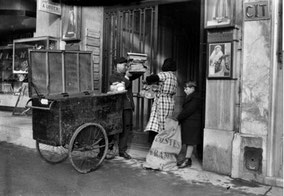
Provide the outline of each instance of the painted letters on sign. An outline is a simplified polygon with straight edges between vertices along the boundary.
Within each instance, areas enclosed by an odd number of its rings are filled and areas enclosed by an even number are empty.
[[[38,9],[42,11],[58,15],[61,15],[61,7],[59,3],[55,3],[49,0],[39,0],[38,5]]]
[[[246,3],[244,5],[244,16],[245,20],[262,20],[269,19],[269,12],[268,1],[262,1],[258,2],[254,2]]]

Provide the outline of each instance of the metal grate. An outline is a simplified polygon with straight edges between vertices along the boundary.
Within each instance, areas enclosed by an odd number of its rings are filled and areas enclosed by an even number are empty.
[[[126,56],[127,52],[144,53],[148,55],[148,59],[149,71],[152,72],[157,69],[157,63],[155,62],[157,45],[157,6],[150,6],[151,7],[119,8],[106,10],[105,14],[104,41],[104,51],[103,64],[104,70],[103,85],[104,83],[103,90],[104,92],[108,91],[109,86],[108,83],[108,77],[111,75],[114,68],[113,63],[114,59],[120,56]],[[139,91],[142,87],[142,81],[145,77],[143,76],[133,82],[133,90],[135,106],[134,121],[134,129],[137,131],[143,131],[143,129],[146,125],[150,114],[151,101],[145,99],[138,96]]]

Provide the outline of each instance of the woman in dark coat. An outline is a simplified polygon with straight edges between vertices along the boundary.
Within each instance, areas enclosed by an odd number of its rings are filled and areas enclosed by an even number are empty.
[[[201,137],[201,118],[202,100],[199,94],[196,90],[197,86],[195,82],[190,81],[185,84],[184,91],[186,94],[185,102],[184,102],[182,111],[180,113],[177,118],[181,126],[181,130],[182,144],[187,146],[186,147],[186,153],[185,158],[182,162],[178,164],[179,168],[183,168],[186,167],[191,166],[192,162],[191,157],[193,150],[194,146],[200,143]]]

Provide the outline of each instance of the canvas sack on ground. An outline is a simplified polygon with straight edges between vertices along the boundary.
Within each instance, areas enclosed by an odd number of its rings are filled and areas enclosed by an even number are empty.
[[[146,157],[146,161],[143,165],[143,167],[153,169],[168,171],[177,169],[177,165],[176,167],[177,161],[176,157],[179,152],[180,152],[182,144],[181,143],[181,137],[180,126],[178,125],[178,121],[176,121],[170,118],[167,118],[166,121],[165,127],[165,131],[162,132],[156,135],[156,136],[148,153]]]

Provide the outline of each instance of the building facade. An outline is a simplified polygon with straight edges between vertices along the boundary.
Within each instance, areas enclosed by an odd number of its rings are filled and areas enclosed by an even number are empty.
[[[33,37],[50,36],[59,38],[59,50],[89,50],[93,52],[95,90],[99,92],[108,92],[108,77],[111,73],[113,68],[112,62],[114,58],[125,55],[129,52],[147,53],[148,57],[150,72],[158,72],[164,59],[171,56],[176,59],[178,66],[177,76],[179,81],[179,87],[176,97],[176,112],[180,111],[184,96],[183,91],[183,82],[190,80],[196,80],[204,99],[203,122],[203,143],[201,149],[203,169],[239,178],[283,187],[283,76],[282,57],[283,53],[282,34],[282,1],[278,0],[259,1],[255,0],[236,1],[222,0],[185,0],[177,1],[171,0],[163,1],[145,0],[132,3],[104,5],[81,1],[63,1],[59,3],[55,3],[49,0],[37,0],[36,30]],[[143,131],[149,116],[151,102],[138,96],[142,83],[142,79],[135,82],[133,89],[135,100],[135,134],[132,142],[148,146],[148,135]],[[55,13],[57,8],[61,9],[61,13]]]

